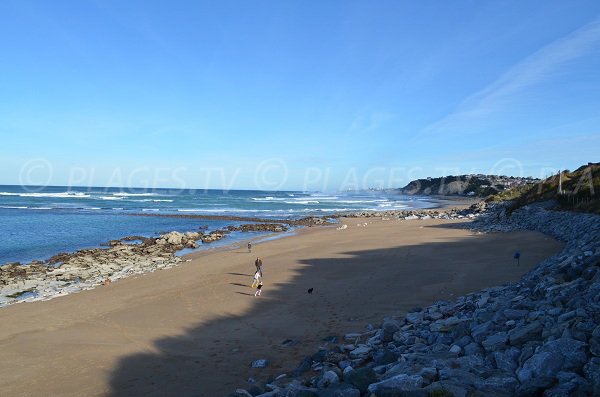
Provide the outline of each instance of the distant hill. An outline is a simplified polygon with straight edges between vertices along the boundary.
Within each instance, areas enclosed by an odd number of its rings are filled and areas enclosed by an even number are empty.
[[[545,201],[554,200],[558,209],[564,209],[596,213],[600,215],[600,163],[589,163],[572,172],[565,170],[533,185],[518,186],[498,193],[490,197],[485,201],[513,201],[513,209],[532,203]]]
[[[470,175],[448,176],[444,177],[420,179],[412,181],[404,187],[398,190],[401,194],[414,195],[455,195],[479,197],[486,197],[506,190],[510,188],[529,185],[539,182],[539,179],[526,177],[519,177],[477,174],[468,174]]]

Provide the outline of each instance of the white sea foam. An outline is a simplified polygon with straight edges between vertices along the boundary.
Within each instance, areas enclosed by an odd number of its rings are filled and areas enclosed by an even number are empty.
[[[0,192],[0,195],[5,196],[31,197],[46,198],[88,198],[91,196],[82,192],[72,192],[50,193],[22,193],[4,192]]]
[[[310,211],[319,212],[331,212],[352,211],[356,210],[357,209],[345,208],[306,208],[301,211],[306,212],[312,212]]]
[[[284,198],[278,198],[270,196],[265,197],[251,198],[252,200],[257,201],[283,201],[286,199]]]
[[[226,209],[177,209],[178,212],[190,212],[213,213],[256,213],[277,212],[289,212],[286,210],[267,210],[249,209],[245,209],[230,208]]]
[[[335,202],[338,203],[355,204],[368,203],[384,202],[388,202],[388,200],[387,199],[377,199],[373,200],[339,200]]]
[[[145,212],[155,212],[159,211],[159,209],[155,208],[143,208],[142,211]]]
[[[28,209],[28,207],[26,206],[0,206],[0,208],[11,209]]]
[[[296,201],[285,201],[285,203],[290,204],[305,204],[303,205],[310,204],[319,204],[320,202],[316,200],[300,200]]]
[[[146,199],[134,200],[132,199],[127,201],[136,202],[172,202],[175,200],[167,199]]]
[[[340,198],[337,196],[330,196],[319,194],[311,194],[310,197],[318,198],[320,200],[337,200]]]
[[[101,196],[103,197],[99,197],[103,200],[121,200],[125,197],[106,196]]]
[[[129,197],[148,196],[158,196],[158,194],[154,193],[131,193],[120,192],[116,193],[113,193],[113,196],[124,197]]]

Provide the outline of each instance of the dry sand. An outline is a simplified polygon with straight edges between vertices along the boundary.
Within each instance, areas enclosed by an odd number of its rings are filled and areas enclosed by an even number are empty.
[[[369,219],[345,219],[348,229],[314,228],[301,230],[298,235],[254,245],[252,255],[242,248],[192,254],[195,259],[176,268],[116,282],[111,285],[45,302],[23,303],[0,309],[0,394],[7,396],[86,396],[97,395],[126,396],[169,395],[222,396],[244,384],[249,375],[261,379],[293,369],[303,356],[314,353],[325,336],[363,330],[367,323],[378,324],[385,315],[400,315],[408,309],[518,279],[524,272],[562,248],[563,244],[536,232],[480,235],[450,226],[458,221],[385,221]],[[262,296],[255,298],[250,287],[256,255],[263,257],[265,284]],[[269,369],[249,369],[251,361],[266,357],[270,362]],[[517,248],[522,252],[521,264],[517,267],[511,256]],[[300,345],[285,348],[281,343],[287,339],[300,340]],[[311,296],[305,292],[310,286],[316,291]],[[356,225],[369,222],[365,228]]]

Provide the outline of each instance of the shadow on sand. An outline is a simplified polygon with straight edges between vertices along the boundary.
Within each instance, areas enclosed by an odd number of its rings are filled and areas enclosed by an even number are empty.
[[[335,258],[306,259],[299,261],[305,266],[287,283],[274,286],[267,283],[262,297],[254,301],[248,312],[238,316],[225,316],[183,331],[180,336],[159,338],[155,342],[156,352],[142,352],[122,357],[111,374],[109,395],[113,397],[150,396],[223,396],[244,385],[250,375],[262,381],[294,368],[302,357],[317,350],[324,337],[362,330],[369,321],[377,325],[385,315],[399,315],[416,306],[423,306],[444,298],[451,300],[456,296],[515,279],[543,257],[530,255],[530,263],[522,263],[521,270],[515,270],[512,261],[512,254],[520,239],[504,233],[500,237],[487,235],[416,245],[403,245],[394,248],[346,252]],[[269,368],[262,370],[251,369],[248,354],[241,359],[239,354],[252,346],[256,347],[254,359],[267,358],[270,362]],[[293,348],[281,344],[286,340],[300,340],[300,345]],[[286,318],[282,325],[274,320],[281,317]],[[236,291],[238,294],[247,295],[254,300],[253,294]],[[308,288],[314,288],[315,293],[310,295],[306,293]],[[531,251],[541,248],[540,241]],[[240,273],[228,273],[232,275],[248,276]]]

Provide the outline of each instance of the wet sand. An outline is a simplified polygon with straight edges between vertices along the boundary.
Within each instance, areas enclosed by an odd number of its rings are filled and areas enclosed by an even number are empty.
[[[400,315],[408,309],[484,288],[516,280],[530,268],[562,248],[562,243],[536,232],[481,235],[450,226],[461,221],[434,220],[388,221],[357,218],[341,220],[349,226],[344,231],[331,227],[305,228],[295,236],[254,244],[252,254],[244,248],[230,248],[192,254],[192,260],[176,268],[116,282],[110,285],[45,302],[23,303],[0,309],[0,391],[7,396],[49,395],[61,396],[106,395],[112,396],[171,395],[222,396],[243,385],[249,376],[261,379],[291,371],[305,355],[314,353],[325,336],[364,330],[367,323],[378,324],[386,315]],[[262,296],[255,298],[251,287],[255,256],[263,257],[265,284]],[[250,362],[264,357],[271,363],[267,369],[249,369]],[[517,248],[522,254],[520,266],[513,263],[512,254]],[[299,345],[289,347],[281,345],[285,339],[299,340]],[[311,286],[315,290],[311,296],[305,292]]]

